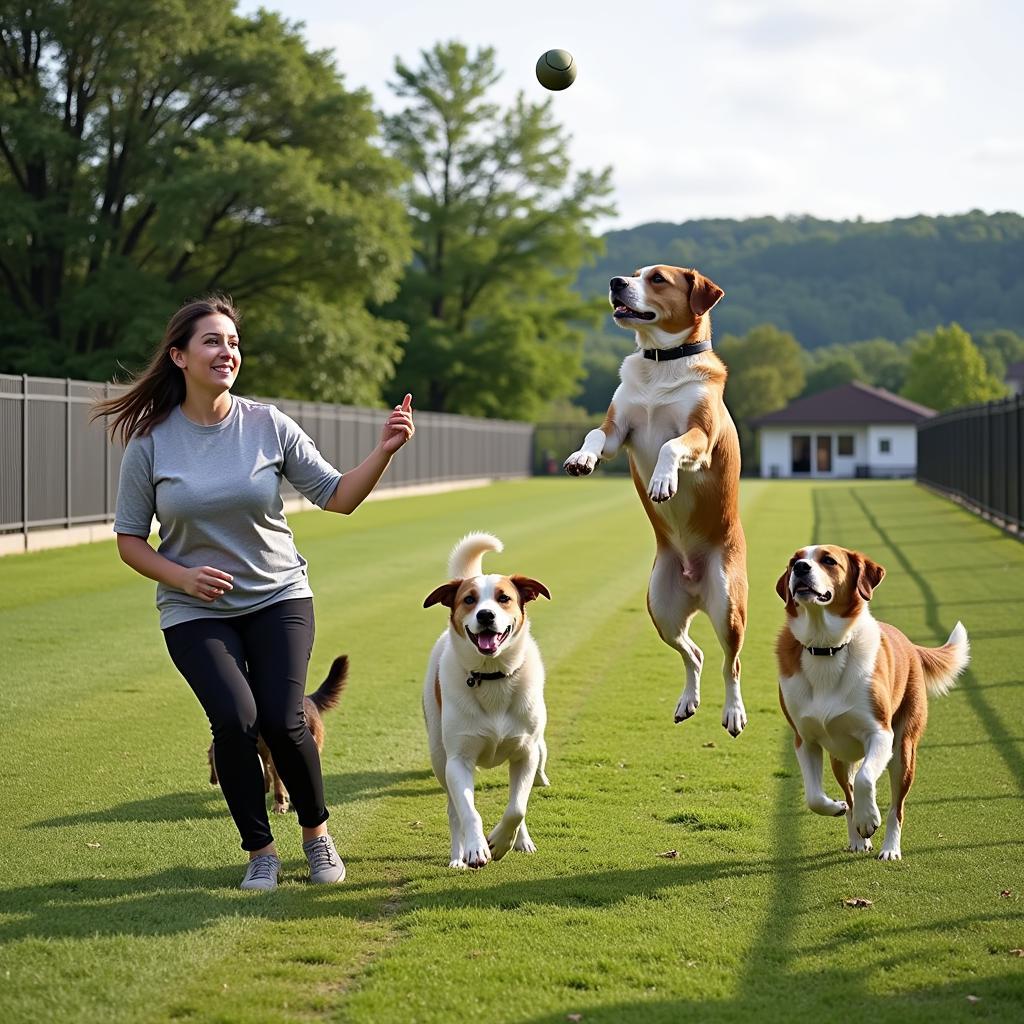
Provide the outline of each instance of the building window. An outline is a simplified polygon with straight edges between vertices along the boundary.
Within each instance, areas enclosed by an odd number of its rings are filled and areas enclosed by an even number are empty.
[[[811,469],[811,437],[807,435],[791,435],[792,474],[809,474]]]
[[[879,438],[879,454],[887,454],[891,453],[891,438]]]
[[[854,435],[838,435],[837,442],[837,455],[842,456],[852,456],[855,454],[854,447]]]

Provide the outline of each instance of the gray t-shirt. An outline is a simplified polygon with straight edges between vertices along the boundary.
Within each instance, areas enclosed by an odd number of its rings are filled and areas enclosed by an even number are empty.
[[[194,423],[178,407],[146,435],[133,437],[126,447],[121,468],[114,532],[148,538],[154,514],[159,522],[159,553],[176,563],[190,567],[208,565],[233,575],[233,589],[209,603],[159,583],[156,590],[161,629],[197,618],[241,615],[283,600],[311,596],[304,560],[298,553],[284,514],[280,489],[282,477],[321,509],[330,499],[342,475],[319,454],[313,442],[293,420],[273,406],[232,396],[232,408],[224,421],[208,427]]]

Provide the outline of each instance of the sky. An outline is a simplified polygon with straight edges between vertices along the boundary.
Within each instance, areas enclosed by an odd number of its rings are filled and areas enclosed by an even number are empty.
[[[617,215],[599,225],[600,230],[710,217],[814,215],[820,218],[882,220],[905,216],[1024,210],[1024,0],[769,0],[646,0],[642,3],[570,0],[518,0],[500,4],[477,0],[393,0],[387,3],[315,0],[240,0],[238,9],[245,14],[264,6],[305,25],[304,34],[314,49],[331,49],[347,86],[368,88],[377,108],[392,113],[403,105],[389,90],[396,56],[416,67],[421,51],[440,41],[459,40],[471,48],[493,45],[503,76],[491,96],[505,105],[521,90],[532,102],[551,98],[553,117],[570,134],[569,154],[576,169],[612,167]],[[564,92],[548,93],[537,83],[533,69],[540,54],[551,47],[570,50],[579,68],[576,83]]]

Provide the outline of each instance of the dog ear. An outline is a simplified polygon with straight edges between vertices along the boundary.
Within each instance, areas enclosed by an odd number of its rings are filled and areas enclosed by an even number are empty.
[[[542,595],[546,598],[550,600],[551,596],[545,585],[533,579],[520,575],[515,575],[508,577],[516,587],[520,594],[524,605]]]
[[[856,592],[866,601],[870,601],[874,590],[882,581],[885,575],[885,569],[866,556],[859,553],[853,553],[851,557],[853,563]]]
[[[724,290],[710,279],[695,271],[686,271],[685,275],[691,284],[689,299],[691,309],[695,316],[700,316],[709,311],[724,295]]]
[[[455,595],[463,581],[460,579],[455,579],[438,587],[424,600],[423,607],[427,608],[439,603],[447,607],[452,608],[454,604]]]
[[[779,596],[785,603],[787,613],[793,616],[796,616],[796,606],[792,596],[789,590],[789,584],[790,570],[788,566],[776,583],[776,591]]]

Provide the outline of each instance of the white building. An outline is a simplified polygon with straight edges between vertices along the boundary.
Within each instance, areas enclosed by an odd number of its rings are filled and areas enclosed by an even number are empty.
[[[921,420],[934,416],[935,411],[884,390],[856,382],[847,384],[794,401],[787,407],[753,420],[752,425],[759,430],[761,476],[789,478],[911,477],[915,475],[917,458],[916,427]]]

